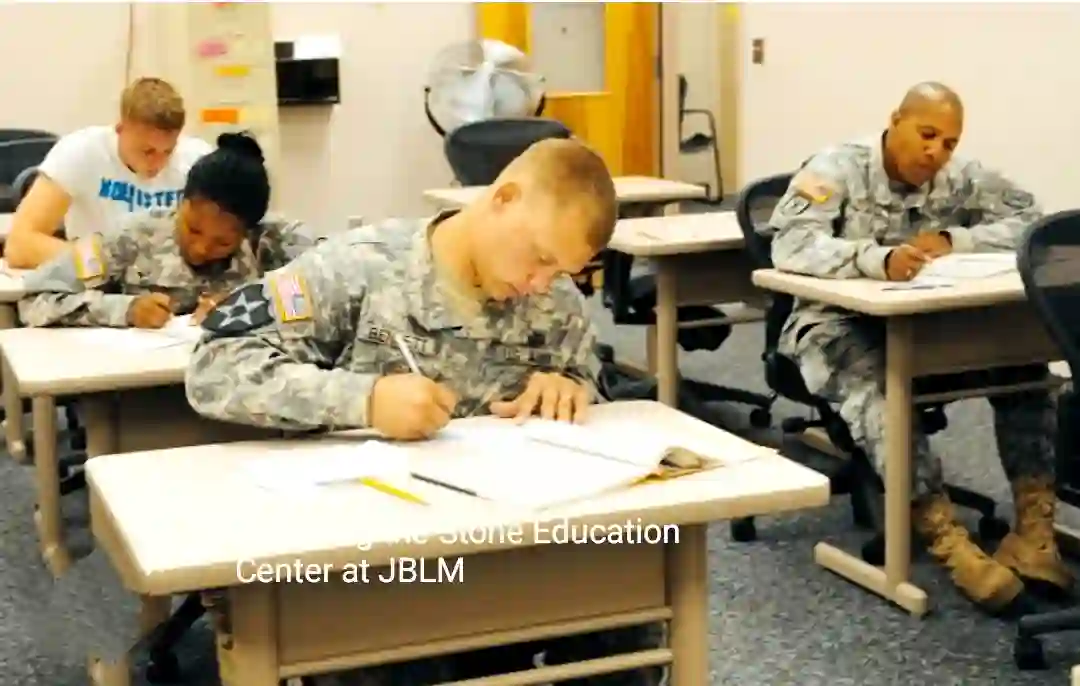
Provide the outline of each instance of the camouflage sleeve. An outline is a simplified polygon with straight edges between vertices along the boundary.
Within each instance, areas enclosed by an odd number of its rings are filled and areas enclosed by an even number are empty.
[[[1032,194],[997,172],[987,169],[977,162],[971,161],[964,165],[962,173],[965,187],[971,190],[965,209],[975,212],[980,218],[980,222],[968,228],[956,227],[947,229],[954,251],[961,252],[1015,251],[1018,247],[1022,236],[1028,227],[1042,216],[1042,211]]]
[[[600,399],[599,381],[601,365],[597,349],[598,339],[595,327],[587,315],[584,298],[570,277],[558,279],[553,285],[549,295],[530,317],[532,329],[541,334],[536,340],[543,340],[547,349],[543,357],[551,360],[550,371],[554,371],[577,381],[588,388],[594,401]]]
[[[136,296],[107,292],[120,281],[124,272],[137,255],[136,234],[126,225],[118,229],[89,235],[73,243],[71,248],[23,277],[27,295],[18,304],[19,315],[25,325],[33,327],[61,326],[72,327],[128,327],[127,312]]]
[[[844,279],[868,277],[885,280],[885,261],[891,248],[879,245],[872,237],[849,237],[835,234],[834,222],[843,222],[843,211],[848,199],[848,186],[859,169],[842,150],[815,155],[794,177],[788,190],[778,203],[770,221],[775,233],[772,242],[772,258],[775,269],[824,278]]]
[[[256,250],[256,260],[263,273],[281,268],[315,245],[324,238],[303,222],[278,218],[270,218],[262,221],[260,236]]]
[[[334,367],[341,353],[354,339],[356,314],[364,293],[362,252],[338,249],[337,255],[330,249],[312,249],[282,269],[238,289],[208,314],[203,326],[207,332],[195,349],[185,375],[186,395],[192,407],[202,415],[220,421],[287,430],[366,428],[369,398],[378,376]]]

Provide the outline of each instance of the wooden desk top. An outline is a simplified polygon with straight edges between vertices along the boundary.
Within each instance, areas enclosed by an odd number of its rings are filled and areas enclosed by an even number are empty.
[[[617,197],[620,203],[628,204],[643,203],[664,203],[705,198],[706,194],[704,187],[683,182],[658,178],[630,176],[614,178]],[[443,208],[458,208],[467,205],[479,196],[487,186],[470,186],[453,188],[431,189],[424,191],[424,197]]]
[[[59,395],[133,389],[182,383],[193,344],[183,343],[155,350],[118,350],[107,341],[95,336],[98,329],[82,328],[18,328],[0,331],[0,347],[15,379],[21,396],[46,395]]]
[[[610,246],[613,250],[640,257],[657,257],[724,250],[741,250],[744,246],[744,239],[733,211],[684,214],[641,218],[623,219],[618,222]]]
[[[706,444],[730,463],[721,469],[672,481],[639,486],[538,513],[471,497],[418,482],[411,487],[431,505],[412,504],[362,486],[338,486],[311,492],[286,493],[267,490],[254,483],[244,464],[275,452],[299,449],[311,441],[356,442],[371,434],[357,431],[316,438],[237,443],[101,456],[87,463],[95,536],[131,589],[153,595],[238,585],[237,563],[280,564],[329,564],[337,571],[365,559],[374,568],[394,557],[457,556],[547,542],[535,527],[538,521],[602,526],[634,524],[687,524],[827,505],[830,485],[825,477],[786,458],[654,401],[631,401],[594,408],[594,413],[614,413],[637,425],[645,424],[670,433],[685,447]],[[462,541],[449,532],[488,531],[480,540]],[[524,531],[522,540],[507,540],[507,531]]]
[[[874,316],[889,317],[965,309],[1026,301],[1026,295],[1019,274],[1015,273],[982,279],[959,280],[952,286],[904,290],[895,288],[901,284],[865,279],[828,279],[797,275],[771,269],[753,271],[753,283],[761,288],[841,307],[852,311]]]

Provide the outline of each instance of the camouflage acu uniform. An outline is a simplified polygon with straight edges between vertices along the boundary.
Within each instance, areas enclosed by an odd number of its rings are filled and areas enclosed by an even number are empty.
[[[885,173],[880,135],[827,150],[807,161],[772,215],[774,267],[785,271],[833,279],[864,278],[886,280],[885,261],[891,249],[923,231],[945,231],[955,252],[1015,251],[1025,228],[1042,215],[1031,194],[974,161],[953,160],[926,186],[916,189],[891,181]],[[780,349],[797,360],[809,391],[834,402],[856,441],[874,460],[880,470],[883,466],[884,362],[884,334],[882,322],[835,307],[799,299],[785,326]],[[1052,396],[1044,390],[991,398],[1001,462],[1009,478],[1052,476],[1055,415]],[[942,490],[942,473],[939,459],[932,454],[926,437],[916,427],[913,447],[914,491],[917,497]]]
[[[193,409],[216,420],[289,430],[347,429],[368,427],[368,398],[378,377],[409,369],[393,338],[396,333],[405,339],[424,374],[451,387],[459,396],[455,417],[487,412],[489,402],[519,396],[534,371],[556,371],[596,389],[600,364],[594,350],[596,336],[583,311],[583,298],[569,278],[558,279],[549,293],[503,303],[474,303],[470,312],[459,295],[437,275],[429,244],[430,222],[397,220],[353,229],[310,250],[288,266],[234,292],[206,318],[208,333],[196,348],[186,375],[187,395]],[[365,671],[365,683],[410,686],[442,682],[450,669],[457,679],[473,665],[528,669],[531,655],[548,648],[549,663],[656,647],[658,636],[650,630],[628,629],[485,653],[484,659],[440,660]],[[659,669],[587,679],[588,684],[645,686],[659,681]]]
[[[127,310],[138,295],[155,292],[166,293],[172,300],[176,314],[188,314],[195,309],[200,296],[227,293],[267,271],[280,267],[316,243],[314,235],[300,223],[270,217],[261,223],[253,243],[245,242],[230,261],[195,268],[184,261],[176,242],[176,211],[152,210],[131,215],[122,227],[84,237],[74,243],[73,248],[24,276],[27,295],[19,304],[20,316],[25,325],[39,327],[52,326],[127,327]]]

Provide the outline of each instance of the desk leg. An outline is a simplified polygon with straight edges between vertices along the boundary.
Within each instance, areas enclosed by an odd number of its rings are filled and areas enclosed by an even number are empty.
[[[2,365],[2,394],[5,413],[4,427],[6,447],[10,455],[19,463],[26,463],[27,457],[23,417],[23,406],[14,377],[5,359],[0,361]]]
[[[17,462],[24,463],[27,457],[24,436],[22,401],[12,375],[5,361],[2,361],[2,385],[0,389],[3,399],[5,414],[4,428],[6,445],[9,453]],[[6,329],[15,328],[18,324],[15,306],[9,303],[0,305],[0,329]]]
[[[55,576],[61,576],[70,566],[70,559],[63,540],[62,514],[60,503],[60,482],[57,456],[56,411],[55,399],[47,395],[32,398],[33,437],[35,458],[34,462],[37,488],[37,505],[35,520],[38,530],[42,554],[45,562]]]
[[[668,544],[666,554],[667,596],[673,614],[670,622],[669,643],[672,654],[672,662],[668,686],[700,686],[708,680],[708,603],[707,547],[706,524],[680,526],[680,542]]]
[[[91,458],[118,452],[117,420],[117,412],[113,394],[98,393],[82,397],[79,404],[87,435],[87,457]]]
[[[676,276],[673,270],[667,265],[665,260],[658,260],[656,279],[657,294],[656,315],[656,374],[658,386],[658,401],[673,407],[678,407],[678,386],[679,380],[677,338],[677,295]]]
[[[875,567],[827,543],[820,543],[814,548],[817,563],[855,583],[895,603],[917,617],[923,616],[928,610],[928,598],[925,592],[909,582],[911,557],[910,541],[911,531],[911,456],[913,412],[912,379],[912,320],[905,317],[891,317],[887,319],[886,376],[886,390],[885,527],[886,545],[884,569]]]
[[[228,592],[228,626],[217,627],[216,636],[217,653],[222,686],[278,686],[279,674],[277,647],[277,626],[276,589],[274,584],[246,584],[230,588]]]

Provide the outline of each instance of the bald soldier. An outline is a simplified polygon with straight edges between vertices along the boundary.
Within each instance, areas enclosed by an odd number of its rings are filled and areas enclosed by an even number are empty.
[[[925,82],[909,90],[882,134],[825,150],[806,162],[773,212],[772,256],[776,269],[830,279],[866,278],[895,281],[909,281],[931,260],[949,253],[1015,251],[1024,230],[1042,214],[1031,194],[997,172],[952,155],[961,139],[964,112],[959,96],[942,84]],[[1055,508],[1053,446],[1056,412],[1051,394],[1041,390],[991,398],[1000,459],[1015,496],[1016,524],[991,558],[975,544],[957,520],[944,490],[941,463],[916,425],[913,448],[913,522],[935,558],[949,569],[953,581],[966,597],[994,614],[1018,611],[1023,590],[1065,591],[1074,581],[1061,559],[1052,533]],[[798,299],[781,335],[781,349],[796,360],[810,391],[832,402],[850,429],[852,437],[881,470],[884,463],[884,322],[811,301]],[[1043,367],[1019,370],[1042,379],[1048,371]]]
[[[206,317],[204,339],[195,349],[186,377],[187,398],[198,412],[216,420],[289,430],[374,428],[392,439],[430,438],[455,417],[492,413],[504,417],[540,416],[565,421],[581,420],[598,395],[599,362],[594,331],[585,313],[583,299],[568,275],[579,272],[611,238],[617,216],[614,185],[601,157],[572,139],[539,141],[512,162],[481,197],[457,213],[445,213],[432,220],[393,220],[357,229],[310,250],[285,267],[235,292]],[[548,645],[509,646],[427,666],[409,665],[382,680],[366,670],[367,683],[418,686],[531,668],[533,655],[545,649],[549,665],[657,646],[651,628],[628,628],[560,640]],[[660,669],[651,668],[565,683],[613,686],[644,686],[659,683]]]

